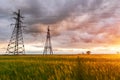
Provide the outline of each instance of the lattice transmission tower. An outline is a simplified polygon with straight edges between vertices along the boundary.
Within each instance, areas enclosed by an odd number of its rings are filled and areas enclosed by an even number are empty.
[[[11,38],[8,45],[6,53],[8,54],[15,55],[21,54],[25,54],[24,42],[23,41],[23,33],[22,35],[23,30],[22,32],[23,28],[22,24],[23,22],[22,23],[23,17],[22,18],[21,13],[19,9],[18,12],[14,12],[15,17],[13,17],[15,20],[16,21],[14,25],[15,25],[14,29],[13,30]]]
[[[52,55],[53,53],[51,41],[50,29],[48,25],[47,34],[46,40],[44,48],[43,55],[46,55],[48,53]]]

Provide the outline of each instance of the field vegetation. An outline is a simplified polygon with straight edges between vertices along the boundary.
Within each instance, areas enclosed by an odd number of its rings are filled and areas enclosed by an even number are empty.
[[[24,55],[6,56],[0,56],[0,80],[120,80],[120,55],[95,55],[91,54],[93,55],[44,55],[46,56],[40,55]]]

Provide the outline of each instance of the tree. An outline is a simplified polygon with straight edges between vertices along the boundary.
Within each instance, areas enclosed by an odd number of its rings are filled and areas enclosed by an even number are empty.
[[[87,55],[91,54],[91,51],[86,51],[86,54],[89,54]]]

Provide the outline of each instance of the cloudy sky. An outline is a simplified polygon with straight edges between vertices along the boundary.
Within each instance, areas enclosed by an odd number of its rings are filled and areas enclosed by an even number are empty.
[[[87,50],[91,50],[94,53],[115,53],[120,50],[120,1],[118,0],[1,0],[0,3],[0,50],[4,52],[6,49],[14,26],[10,26],[11,23],[15,23],[14,22],[13,18],[12,20],[13,14],[11,14],[21,8],[22,15],[25,17],[24,22],[25,27],[24,30],[24,37],[25,47],[27,52],[36,52],[40,53],[43,49],[45,41],[47,29],[48,24],[49,25],[51,29],[52,43],[54,50],[55,51],[59,50],[59,52],[63,53],[78,53],[83,52]]]

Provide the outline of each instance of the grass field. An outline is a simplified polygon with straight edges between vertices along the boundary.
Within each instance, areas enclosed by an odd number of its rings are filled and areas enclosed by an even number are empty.
[[[18,55],[14,56],[0,56],[0,80],[120,80],[120,55],[51,55],[53,56],[47,55],[46,56],[40,55]]]

